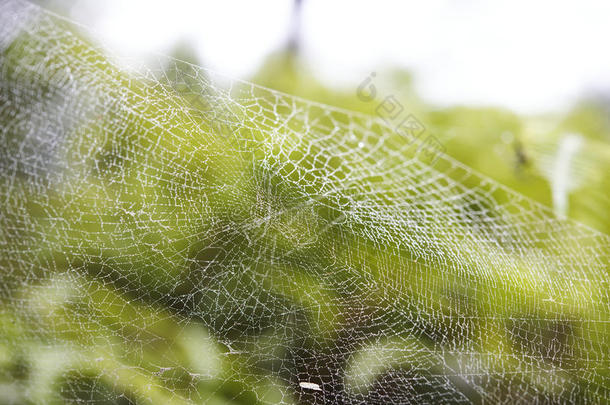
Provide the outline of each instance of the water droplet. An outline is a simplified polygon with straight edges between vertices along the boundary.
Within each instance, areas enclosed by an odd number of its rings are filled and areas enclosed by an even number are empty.
[[[318,384],[309,382],[299,382],[299,386],[302,388],[307,389],[318,391],[322,391],[321,387]]]

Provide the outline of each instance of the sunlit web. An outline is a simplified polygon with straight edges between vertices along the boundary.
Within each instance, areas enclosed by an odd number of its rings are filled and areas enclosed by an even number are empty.
[[[519,403],[606,402],[609,398],[609,237],[576,223],[554,217],[548,209],[478,174],[447,156],[436,156],[409,143],[380,120],[321,105],[219,75],[169,58],[159,58],[158,68],[124,69],[87,42],[71,23],[27,3],[3,1],[0,10],[0,403],[334,403],[357,404],[420,403]]]

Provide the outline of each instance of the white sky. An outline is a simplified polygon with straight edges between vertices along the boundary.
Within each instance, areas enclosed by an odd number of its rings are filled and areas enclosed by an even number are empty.
[[[521,112],[531,113],[565,108],[586,91],[610,90],[610,54],[607,43],[610,38],[610,2],[601,0],[581,0],[577,2],[519,0],[507,1],[462,0],[390,1],[304,0],[302,20],[302,45],[311,65],[325,79],[342,86],[358,84],[372,69],[393,64],[409,68],[415,74],[417,89],[429,101],[440,104],[489,104],[505,106]],[[91,0],[77,0],[70,16],[94,29],[115,52],[139,56],[151,51],[165,53],[180,40],[188,40],[193,44],[208,67],[233,76],[246,77],[255,70],[267,54],[285,42],[291,21],[292,0],[226,1],[197,1],[109,0],[102,2]]]

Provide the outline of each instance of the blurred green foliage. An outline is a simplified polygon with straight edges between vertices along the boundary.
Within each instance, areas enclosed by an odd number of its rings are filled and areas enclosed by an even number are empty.
[[[79,40],[43,37],[24,33],[2,52],[2,95],[3,157],[17,164],[2,166],[0,193],[4,199],[2,226],[0,341],[0,403],[235,403],[316,402],[315,393],[297,390],[298,379],[313,375],[330,402],[358,394],[373,402],[380,392],[400,392],[400,379],[413,378],[412,394],[433,400],[438,397],[479,399],[474,389],[438,365],[459,362],[446,349],[479,351],[498,382],[492,398],[517,396],[530,401],[547,398],[581,400],[608,397],[607,368],[608,323],[596,321],[609,315],[603,283],[592,291],[590,281],[542,274],[520,262],[513,268],[490,268],[487,278],[473,278],[453,270],[449,253],[446,268],[418,267],[408,246],[383,247],[362,236],[373,231],[364,223],[346,223],[341,199],[324,198],[327,178],[339,184],[351,178],[345,167],[363,170],[371,163],[346,155],[340,164],[315,142],[317,134],[297,120],[286,123],[287,128],[269,128],[279,107],[265,98],[244,109],[209,102],[228,98],[220,93],[197,98],[197,79],[172,93],[160,83],[114,69],[99,52]],[[569,217],[609,233],[608,188],[610,126],[603,103],[585,101],[564,116],[522,117],[502,109],[457,107],[436,110],[414,94],[411,75],[397,69],[376,75],[446,148],[449,156],[540,203],[551,206],[553,161],[565,133],[578,133],[584,140],[569,196]],[[95,75],[102,85],[96,103],[110,108],[96,119],[81,119],[73,130],[81,139],[70,143],[63,156],[69,168],[65,183],[53,184],[48,173],[17,165],[28,129],[37,110],[23,100],[29,90],[45,101],[62,93],[61,72],[65,67],[77,76]],[[293,48],[271,55],[252,80],[266,87],[372,116],[379,102],[364,103],[355,96],[355,89],[334,89],[316,80]],[[308,115],[319,120],[320,128],[331,128],[346,116],[312,108]],[[283,131],[290,155],[267,154],[272,131]],[[390,199],[391,187],[369,178],[372,201]],[[181,63],[163,72],[170,78],[177,68],[188,72],[195,68]],[[332,141],[354,149],[361,139]],[[562,302],[542,301],[551,291],[561,295]],[[446,224],[447,235],[460,234],[459,225]],[[395,166],[401,157],[373,156]],[[391,142],[400,142],[400,134],[386,134]],[[571,374],[567,371],[595,369],[592,373]],[[549,372],[529,374],[528,366]],[[52,108],[41,119],[54,120]],[[263,102],[271,103],[266,111],[258,110]],[[345,383],[337,384],[337,375],[345,375]],[[188,60],[188,49],[176,54]],[[312,202],[302,196],[320,196]],[[560,256],[570,247],[559,247]]]
[[[386,96],[394,95],[407,112],[416,116],[424,125],[428,134],[432,134],[442,142],[448,154],[477,171],[553,209],[551,176],[561,141],[568,134],[577,134],[584,139],[583,146],[577,153],[569,173],[574,184],[568,191],[569,208],[567,216],[610,235],[609,199],[606,192],[609,188],[610,158],[610,101],[603,97],[584,98],[568,112],[531,116],[521,116],[502,108],[462,106],[439,108],[427,103],[419,97],[413,85],[413,79],[409,72],[395,68],[378,69],[374,80],[378,91],[374,101],[364,102],[355,97],[359,83],[354,83],[353,88],[334,88],[316,78],[308,64],[300,54],[291,49],[285,49],[270,55],[252,81],[261,85],[310,100],[376,116],[376,109]]]

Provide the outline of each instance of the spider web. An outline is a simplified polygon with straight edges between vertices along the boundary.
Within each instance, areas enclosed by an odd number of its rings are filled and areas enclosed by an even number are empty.
[[[349,404],[426,403],[603,403],[610,398],[609,238],[582,225],[553,216],[550,211],[453,160],[408,142],[379,119],[329,107],[224,77],[187,63],[160,57],[158,68],[122,68],[80,37],[73,24],[27,3],[5,0],[0,9],[0,403],[342,403]]]

